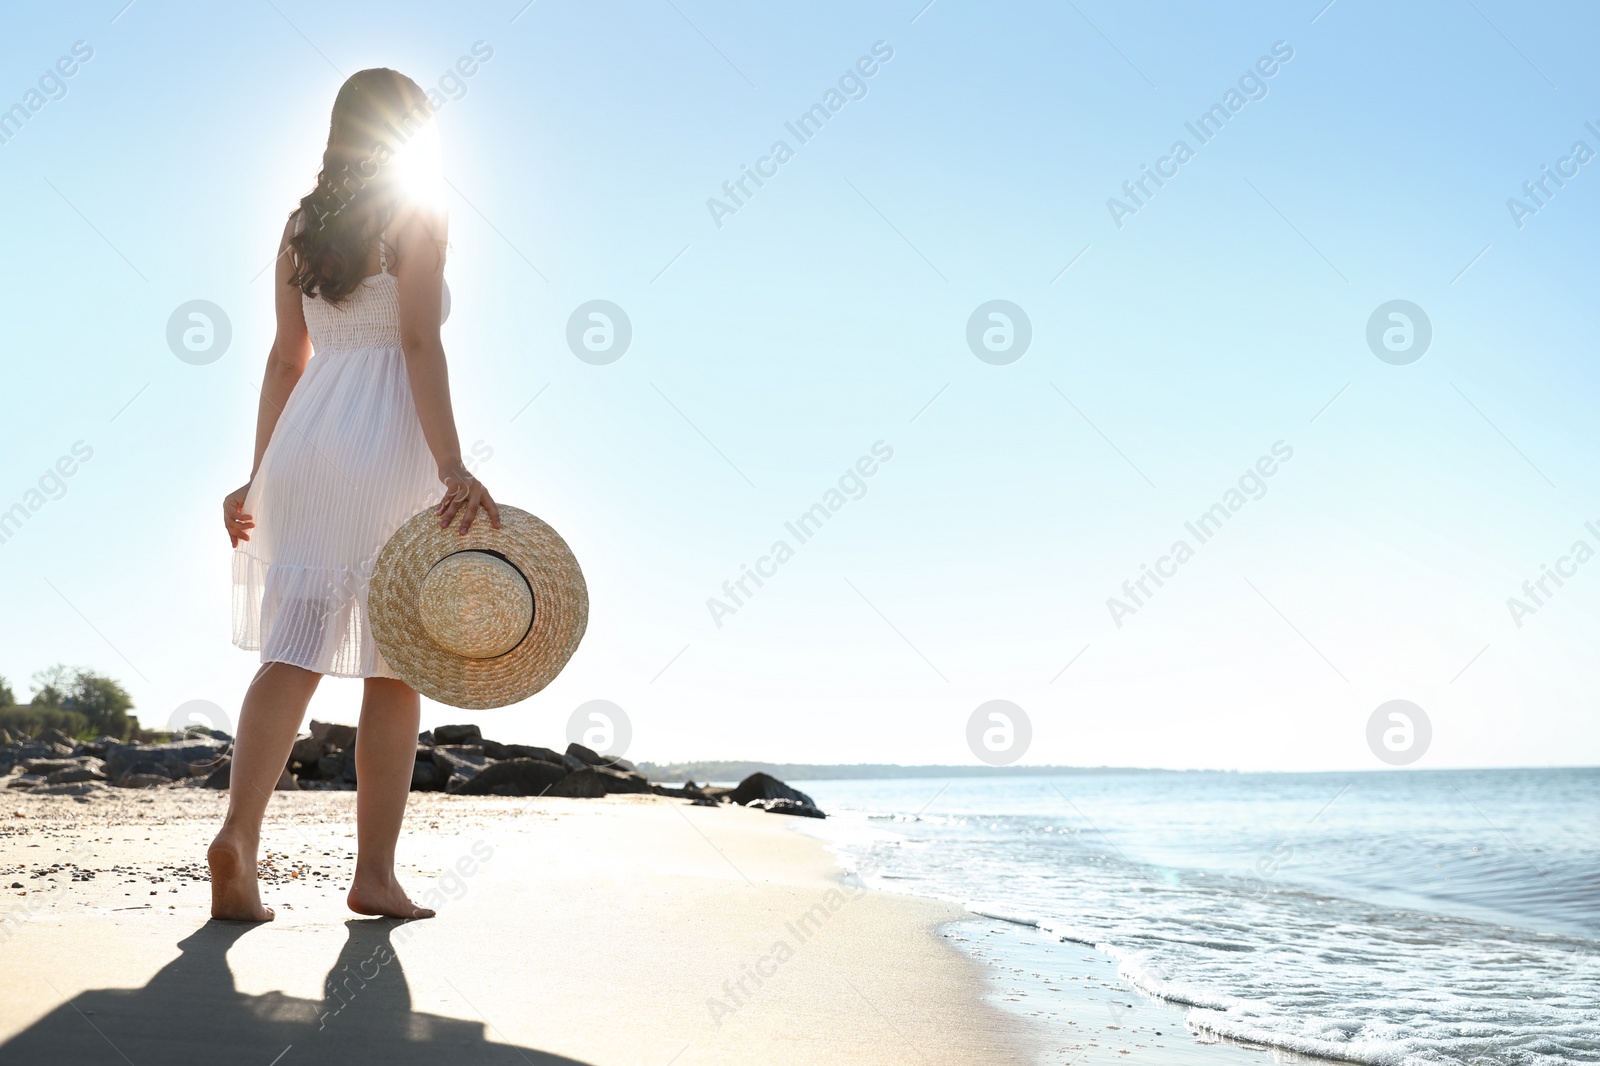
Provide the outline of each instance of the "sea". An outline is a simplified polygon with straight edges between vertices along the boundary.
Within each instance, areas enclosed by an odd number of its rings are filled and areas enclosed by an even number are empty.
[[[1107,770],[1032,776],[796,781],[830,816],[807,825],[870,887],[954,901],[1029,935],[985,939],[983,949],[1026,969],[1028,944],[1044,938],[1082,946],[1111,959],[1127,991],[1179,1005],[1191,1036],[1308,1057],[1387,1066],[1553,1066],[1600,1061],[1600,769],[1510,769],[1305,774]]]

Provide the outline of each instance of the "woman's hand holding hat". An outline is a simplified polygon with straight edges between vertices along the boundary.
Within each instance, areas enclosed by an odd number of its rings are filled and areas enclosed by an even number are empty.
[[[459,514],[463,517],[458,530],[462,536],[469,532],[480,508],[487,513],[491,527],[497,530],[501,529],[501,520],[498,506],[482,483],[458,463],[452,470],[440,472],[440,480],[445,486],[445,494],[435,511],[440,517],[440,529],[448,528],[452,520]]]

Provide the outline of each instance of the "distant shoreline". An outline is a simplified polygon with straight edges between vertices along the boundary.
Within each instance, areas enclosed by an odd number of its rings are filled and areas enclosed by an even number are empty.
[[[1171,773],[1238,772],[1229,770],[1176,770],[1130,767],[1031,766],[858,764],[794,764],[731,760],[706,760],[668,763],[638,762],[638,770],[654,781],[707,781],[740,780],[752,773],[764,772],[784,780],[835,780],[973,777],[997,777],[1075,775],[1089,775],[1113,773]]]
[[[752,773],[763,772],[787,782],[929,778],[939,779],[1047,776],[1091,776],[1134,773],[1145,774],[1257,774],[1318,775],[1511,772],[1535,770],[1574,771],[1600,769],[1584,765],[1564,765],[1533,767],[1412,767],[1401,770],[1376,768],[1290,771],[1207,768],[1180,769],[1141,767],[1038,765],[1013,765],[1009,766],[920,764],[798,764],[732,760],[704,760],[700,761],[659,763],[644,761],[637,763],[638,771],[654,782],[685,782],[712,783],[742,780]]]

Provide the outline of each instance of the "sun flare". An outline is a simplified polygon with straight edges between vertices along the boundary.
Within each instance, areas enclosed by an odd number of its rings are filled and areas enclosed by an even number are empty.
[[[440,208],[444,207],[444,184],[442,172],[442,151],[437,123],[429,121],[402,143],[394,154],[392,165],[407,199],[427,207]]]

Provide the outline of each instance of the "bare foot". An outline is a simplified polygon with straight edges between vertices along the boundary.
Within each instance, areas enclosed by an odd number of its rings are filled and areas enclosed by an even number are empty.
[[[276,912],[260,903],[256,870],[247,861],[241,849],[230,839],[220,833],[207,850],[207,858],[211,876],[212,898],[212,915],[213,919],[253,922],[272,921]]]
[[[421,919],[434,917],[436,911],[416,905],[392,877],[380,878],[358,872],[347,896],[347,903],[351,910],[359,914],[404,919]]]

